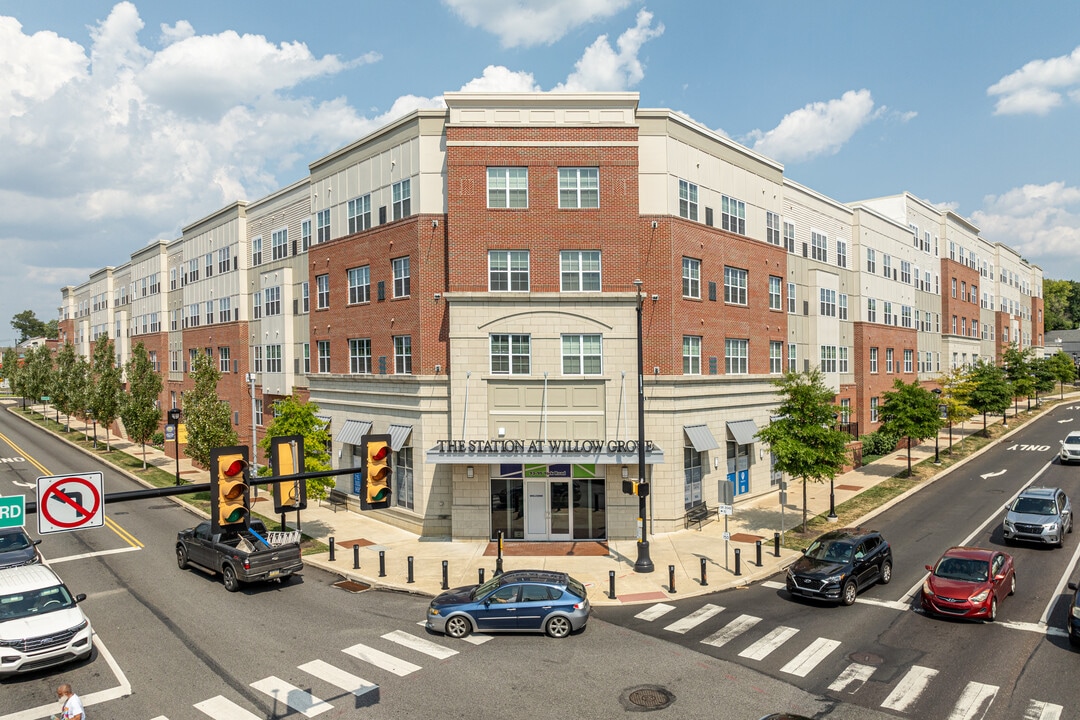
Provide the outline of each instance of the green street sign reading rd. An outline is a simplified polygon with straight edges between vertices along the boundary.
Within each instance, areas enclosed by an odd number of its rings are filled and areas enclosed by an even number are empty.
[[[25,497],[21,495],[0,497],[0,528],[23,527],[25,524]]]

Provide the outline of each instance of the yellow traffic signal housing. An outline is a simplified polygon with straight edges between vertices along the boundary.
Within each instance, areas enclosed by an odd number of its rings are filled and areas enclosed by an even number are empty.
[[[303,473],[305,469],[303,436],[281,436],[272,438],[270,458],[271,472],[273,476],[285,476]],[[273,484],[272,491],[276,513],[280,514],[289,511],[298,511],[306,508],[306,480],[290,480]]]
[[[211,515],[212,533],[219,533],[226,528],[247,528],[250,516],[250,499],[247,473],[248,465],[248,449],[245,445],[212,449],[210,458],[211,486]]]
[[[362,456],[364,464],[362,471],[362,490],[360,497],[362,510],[389,508],[391,491],[390,482],[391,437],[387,435],[366,435],[362,447]]]

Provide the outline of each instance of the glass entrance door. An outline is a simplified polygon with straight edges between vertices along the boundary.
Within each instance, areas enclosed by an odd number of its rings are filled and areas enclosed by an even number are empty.
[[[526,480],[525,485],[525,540],[548,540],[548,480]]]
[[[566,480],[555,480],[550,482],[549,491],[550,504],[549,525],[549,540],[571,540],[571,507],[570,482]]]

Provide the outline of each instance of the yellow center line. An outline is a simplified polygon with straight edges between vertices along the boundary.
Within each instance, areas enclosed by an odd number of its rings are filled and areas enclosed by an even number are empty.
[[[0,433],[0,439],[12,448],[13,450],[30,463],[45,476],[50,476],[54,475],[50,471],[3,433]],[[143,548],[144,545],[112,519],[105,515],[104,520],[105,525],[127,543],[134,548]]]

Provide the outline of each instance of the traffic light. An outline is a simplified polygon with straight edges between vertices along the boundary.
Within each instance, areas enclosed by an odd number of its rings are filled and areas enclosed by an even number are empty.
[[[212,533],[216,534],[229,527],[246,529],[249,523],[250,507],[247,472],[248,466],[248,446],[233,446],[212,449],[210,457],[211,487],[211,515]]]
[[[362,449],[363,466],[362,477],[363,488],[360,494],[361,510],[386,508],[390,506],[390,473],[391,436],[387,435],[366,435],[363,440]]]
[[[302,473],[305,469],[303,435],[273,437],[271,441],[271,475],[276,476],[286,476]],[[306,480],[291,480],[273,484],[272,489],[275,511],[279,514],[289,511],[306,509]]]
[[[622,480],[622,490],[624,494],[633,495],[641,497],[649,496],[649,483],[645,482],[639,482],[627,480]]]

